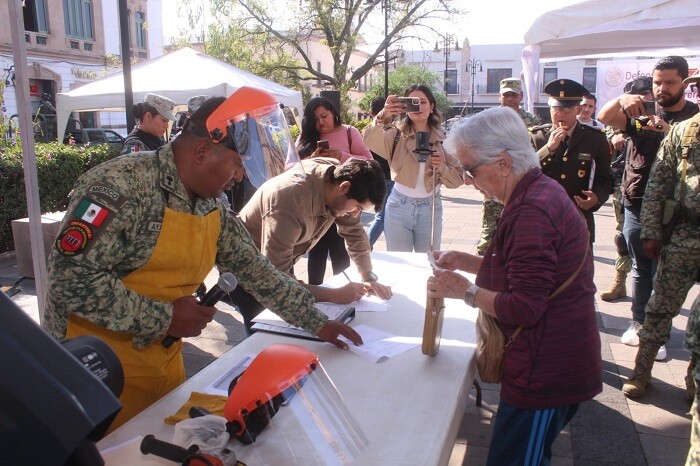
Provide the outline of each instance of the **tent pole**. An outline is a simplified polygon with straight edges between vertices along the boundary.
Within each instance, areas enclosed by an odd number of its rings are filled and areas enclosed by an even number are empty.
[[[127,133],[131,133],[135,125],[135,120],[132,112],[133,104],[133,95],[131,73],[131,64],[130,41],[127,4],[127,0],[118,0],[120,32],[124,86],[125,108],[127,127]]]
[[[17,102],[17,112],[19,116],[20,140],[22,148],[25,188],[28,213],[28,225],[32,255],[32,262],[34,273],[40,323],[44,321],[45,293],[47,280],[46,257],[44,246],[40,202],[38,188],[38,179],[32,121],[32,110],[30,105],[27,54],[27,49],[24,34],[23,10],[19,0],[8,1],[13,54],[16,76],[15,83],[15,95]]]

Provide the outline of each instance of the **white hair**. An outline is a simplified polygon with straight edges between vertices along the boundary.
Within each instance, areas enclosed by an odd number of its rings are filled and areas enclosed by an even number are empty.
[[[531,169],[539,166],[539,159],[531,143],[528,131],[522,119],[513,109],[506,107],[491,108],[466,118],[460,119],[451,129],[448,136],[444,142],[444,147],[446,151],[456,156],[460,148],[465,148],[469,150],[477,163],[487,163],[499,158],[498,154],[504,151],[508,153],[512,161],[512,170],[514,175],[518,176],[522,175]]]

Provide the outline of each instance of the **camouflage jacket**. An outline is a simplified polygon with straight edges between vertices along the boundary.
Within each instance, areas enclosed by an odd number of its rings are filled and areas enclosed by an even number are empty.
[[[291,324],[316,332],[325,324],[327,317],[314,308],[314,297],[290,276],[277,270],[258,250],[240,221],[216,199],[190,199],[178,175],[171,146],[167,144],[157,152],[148,152],[122,156],[95,167],[77,181],[56,245],[50,254],[48,293],[44,325],[57,339],[65,338],[69,314],[73,313],[113,331],[134,333],[133,342],[136,347],[143,347],[164,337],[171,322],[173,306],[168,302],[158,302],[126,288],[122,279],[147,263],[155,247],[166,206],[173,210],[203,216],[215,210],[220,212],[222,223],[217,245],[216,264],[221,272],[231,271],[236,275],[240,284],[265,306],[271,308]],[[107,212],[100,222],[80,222],[80,209],[83,199],[101,207]],[[76,225],[80,226],[79,247],[67,252],[61,240]]]
[[[642,224],[641,239],[661,239],[661,224],[664,201],[668,199],[674,199],[680,202],[680,194],[682,162],[682,141],[685,128],[700,118],[698,116],[672,126],[670,132],[663,141],[651,170],[649,178],[644,194],[640,218]],[[687,212],[697,218],[700,214],[700,133],[698,133],[689,149],[686,171],[684,204]]]
[[[541,119],[527,111],[523,108],[519,108],[518,113],[528,128],[532,126],[539,125],[541,121]]]
[[[137,127],[132,130],[125,140],[120,153],[122,155],[128,154],[134,152],[139,152],[154,151],[163,146],[165,142],[163,139],[141,130]]]
[[[700,356],[700,295],[698,295],[692,304],[690,309],[684,342],[686,347],[696,356]]]

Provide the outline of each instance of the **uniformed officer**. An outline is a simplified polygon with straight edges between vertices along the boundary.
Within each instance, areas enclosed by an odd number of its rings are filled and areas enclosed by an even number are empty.
[[[700,466],[700,367],[696,364],[692,372],[695,387],[694,400],[691,410],[692,414],[692,419],[690,439],[690,446],[686,461],[685,466]],[[700,361],[700,295],[698,295],[691,306],[688,319],[684,344],[692,352],[692,357]]]
[[[147,93],[143,102],[134,105],[132,109],[133,116],[138,120],[138,124],[127,137],[122,147],[121,154],[127,154],[132,152],[149,151],[155,150],[165,144],[164,136],[170,122],[175,120],[175,116],[173,112],[175,104],[173,101],[166,97],[155,94]]]
[[[518,113],[528,127],[537,125],[541,122],[540,118],[530,113],[520,106],[523,98],[522,83],[520,79],[511,77],[500,81],[499,102],[501,107],[509,107]],[[487,248],[494,234],[497,220],[500,216],[504,206],[496,200],[485,198],[483,205],[481,238],[477,244],[477,253],[482,256]]]
[[[572,200],[582,211],[587,221],[591,243],[595,238],[595,232],[593,214],[605,203],[612,191],[612,179],[610,171],[610,149],[604,131],[579,123],[576,116],[580,113],[582,96],[587,93],[586,88],[573,80],[561,79],[548,82],[543,91],[550,96],[548,101],[552,123],[531,128],[531,140],[540,158],[540,163],[543,173],[556,180],[563,186]]]
[[[313,295],[286,273],[280,272],[261,254],[238,218],[215,198],[243,176],[244,168],[234,140],[229,133],[229,121],[241,112],[236,107],[236,93],[227,99],[217,97],[205,101],[177,138],[157,151],[121,156],[93,168],[77,181],[61,230],[49,259],[49,284],[44,324],[51,334],[61,340],[89,333],[106,341],[118,355],[124,369],[125,387],[120,399],[123,407],[110,428],[116,428],[183,382],[185,378],[180,341],[167,348],[160,342],[168,335],[179,338],[198,335],[213,318],[216,308],[200,306],[192,295],[215,265],[223,272],[234,272],[238,280],[256,299],[294,325],[304,328],[341,347],[347,346],[336,338],[340,333],[356,343],[362,343],[359,335],[347,325],[332,321],[315,308]]]
[[[662,143],[652,168],[644,194],[640,217],[642,225],[641,234],[644,251],[649,258],[659,261],[653,283],[653,292],[645,308],[644,324],[639,334],[640,342],[632,375],[623,386],[624,394],[631,397],[642,396],[651,379],[651,372],[657,352],[669,339],[673,318],[678,315],[688,293],[697,280],[700,267],[700,130],[700,114],[674,125]],[[667,245],[662,245],[662,224],[669,213],[664,207],[666,200],[675,200],[679,207],[677,220]],[[686,389],[694,394],[693,377],[686,377]],[[694,353],[688,368],[688,376],[692,373],[697,358]]]

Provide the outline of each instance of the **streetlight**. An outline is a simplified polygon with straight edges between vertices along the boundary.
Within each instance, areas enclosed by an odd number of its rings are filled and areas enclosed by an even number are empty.
[[[470,73],[471,77],[471,114],[474,115],[474,104],[475,82],[475,77],[477,70],[478,66],[478,72],[483,72],[481,60],[475,59],[468,59],[466,66],[466,71]]]
[[[445,95],[448,96],[448,84],[449,80],[448,73],[448,60],[451,52],[450,43],[453,37],[449,34],[443,37],[443,53],[445,57],[444,80],[444,87]],[[456,37],[454,51],[460,51],[459,43]],[[434,52],[440,52],[438,42],[436,42],[436,46]]]
[[[389,31],[389,26],[390,0],[365,0],[365,4],[369,5],[377,3],[381,1],[382,5],[382,9],[384,16],[384,34],[385,40],[387,40]],[[389,94],[389,43],[387,42],[384,52],[384,95],[386,99]],[[407,0],[394,0],[394,2],[401,3],[405,3]]]

